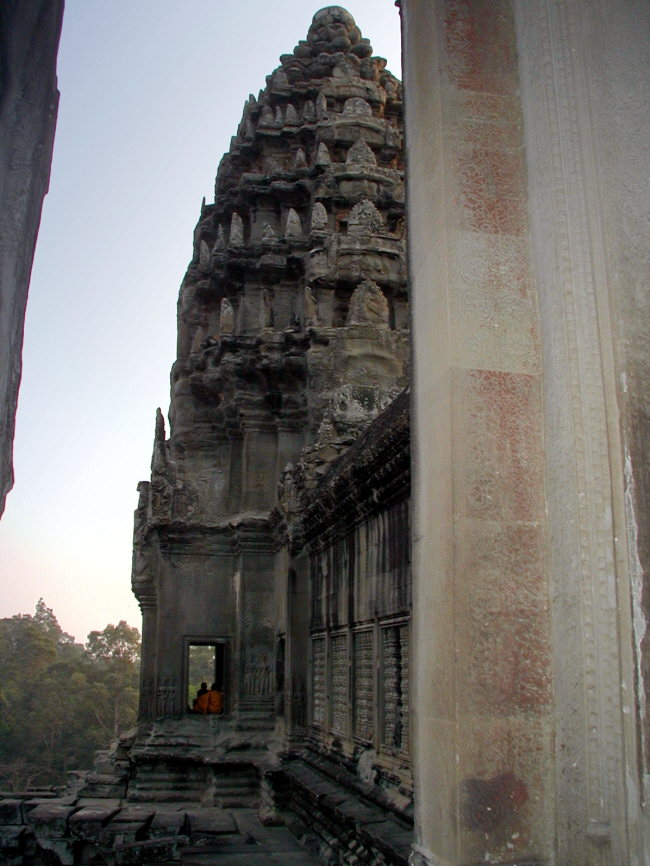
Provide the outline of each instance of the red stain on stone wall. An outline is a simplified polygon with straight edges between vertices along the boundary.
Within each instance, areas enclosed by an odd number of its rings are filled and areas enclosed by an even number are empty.
[[[447,72],[452,82],[459,88],[494,93],[508,93],[512,87],[512,79],[515,74],[516,62],[514,49],[513,24],[510,3],[496,0],[453,0],[447,3],[445,21],[445,38],[448,60]]]
[[[514,521],[535,521],[539,519],[543,508],[542,490],[543,452],[541,436],[539,378],[533,375],[489,370],[473,370],[464,374],[465,380],[460,407],[464,418],[458,420],[464,433],[463,442],[466,450],[463,469],[466,512],[468,516]]]
[[[491,150],[487,148],[474,148],[457,154],[458,204],[460,208],[462,228],[494,234],[521,235],[525,230],[527,223],[524,194],[524,177],[521,156],[518,152]]]

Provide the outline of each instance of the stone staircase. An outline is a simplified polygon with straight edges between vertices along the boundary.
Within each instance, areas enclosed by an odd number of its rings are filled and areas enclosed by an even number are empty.
[[[259,777],[255,768],[249,764],[237,766],[227,764],[213,768],[213,776],[214,792],[212,798],[213,804],[222,808],[256,808],[260,803],[259,782]]]
[[[185,763],[175,763],[154,760],[150,762],[139,761],[135,766],[128,787],[126,798],[131,802],[146,802],[159,803],[179,801],[200,803],[206,800],[210,778],[209,767]]]
[[[303,753],[283,762],[281,774],[273,785],[276,791],[276,814],[307,849],[317,854],[323,862],[345,866],[408,866],[413,836],[413,823],[409,808],[403,810],[401,816],[381,802],[383,791],[373,791],[368,787],[362,794],[358,779],[338,766],[314,755]]]

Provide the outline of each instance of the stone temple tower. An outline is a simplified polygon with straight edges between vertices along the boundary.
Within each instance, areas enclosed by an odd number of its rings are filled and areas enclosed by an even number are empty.
[[[182,283],[178,306],[178,356],[172,370],[169,437],[160,411],[157,417],[151,481],[141,483],[136,515],[133,588],[143,611],[141,721],[177,730],[207,722],[188,714],[189,660],[193,647],[212,647],[216,679],[223,692],[225,713],[207,726],[215,743],[227,733],[258,743],[292,734],[280,716],[297,697],[287,694],[283,644],[277,636],[285,631],[292,526],[300,507],[300,491],[311,490],[328,467],[406,385],[407,301],[403,228],[404,212],[401,86],[343,8],[331,6],[317,13],[307,36],[269,77],[265,88],[246,102],[239,128],[217,172],[214,203],[203,203],[194,236],[193,257]],[[308,605],[304,606],[304,629],[308,628]]]

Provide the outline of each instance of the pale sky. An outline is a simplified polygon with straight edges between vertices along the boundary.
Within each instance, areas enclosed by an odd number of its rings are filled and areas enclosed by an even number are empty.
[[[84,642],[89,631],[123,619],[140,628],[140,612],[130,589],[133,512],[137,503],[137,482],[149,478],[156,406],[169,409],[169,370],[175,358],[177,293],[192,252],[192,235],[203,197],[212,202],[216,168],[238,125],[245,99],[265,86],[265,78],[306,34],[313,15],[323,4],[287,0],[67,0],[58,60],[60,103],[49,195],[45,200],[33,271],[26,321],[22,379],[14,447],[15,482],[0,523],[0,617],[32,612],[40,595],[53,610],[63,628]],[[391,71],[400,76],[399,15],[391,0],[351,0],[344,4]]]

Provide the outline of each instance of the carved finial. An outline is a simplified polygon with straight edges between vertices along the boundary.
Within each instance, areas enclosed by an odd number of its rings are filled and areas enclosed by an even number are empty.
[[[155,425],[154,442],[151,465],[152,473],[158,472],[159,473],[164,471],[167,460],[167,456],[165,446],[165,441],[166,437],[164,416],[160,408],[157,408]]]
[[[346,163],[353,163],[375,165],[377,164],[375,154],[366,142],[362,139],[358,139],[350,148],[347,155]]]
[[[383,227],[383,223],[381,215],[375,205],[370,201],[365,199],[355,205],[351,210],[348,219],[348,230],[350,234],[371,234],[381,231]]]
[[[346,10],[339,6],[329,6],[322,9],[315,14],[307,35],[307,44],[311,50],[312,56],[316,56],[320,53],[344,53],[351,52],[360,57],[370,56],[372,49],[367,39],[363,39],[352,15]]]
[[[209,271],[211,258],[210,249],[206,241],[202,239],[199,244],[199,269],[204,272]]]
[[[370,104],[365,99],[358,97],[351,97],[346,100],[344,106],[343,115],[347,117],[366,116],[372,116],[372,110]]]
[[[262,109],[259,120],[259,126],[274,126],[274,118],[275,120],[273,109],[269,105],[265,105]]]
[[[303,168],[307,166],[307,161],[306,154],[304,148],[299,147],[296,152],[294,159],[294,168]]]
[[[226,247],[225,234],[223,226],[221,223],[218,227],[217,236],[214,246],[213,251],[224,250]]]
[[[282,127],[284,123],[283,115],[281,107],[277,105],[275,112],[274,125],[277,127]]]
[[[338,434],[336,428],[335,428],[331,410],[327,410],[324,414],[317,433],[316,440],[318,444],[324,444],[332,441],[337,438]]]
[[[315,161],[316,165],[327,165],[331,164],[331,159],[328,148],[324,142],[320,142],[317,151]]]
[[[316,113],[314,104],[312,100],[307,100],[304,105],[303,112],[303,117],[304,121],[309,122],[315,121],[316,117]]]
[[[280,87],[285,87],[289,86],[289,82],[288,78],[286,74],[283,70],[279,69],[274,73],[273,80],[273,85]]]
[[[221,302],[219,329],[220,335],[229,334],[234,334],[234,309],[229,299],[223,298]]]
[[[327,230],[328,224],[328,219],[327,212],[324,206],[321,202],[316,202],[312,210],[310,227],[312,231],[322,231]]]
[[[351,296],[347,320],[347,325],[371,325],[376,328],[387,329],[389,325],[389,309],[387,299],[376,283],[370,280],[365,280],[358,285]]]
[[[166,438],[165,427],[165,422],[163,414],[159,406],[156,411],[155,432],[154,440],[156,444],[164,443]]]
[[[327,114],[327,101],[326,97],[323,92],[320,92],[317,98],[316,103],[316,112],[318,119],[323,119]]]
[[[304,305],[305,327],[316,327],[319,325],[318,312],[318,307],[311,288],[309,287],[305,287],[304,292]]]
[[[250,139],[254,137],[254,127],[251,119],[248,115],[245,120],[244,129],[244,134],[245,138]]]
[[[262,329],[267,329],[272,328],[273,322],[272,300],[269,292],[265,288],[262,292],[262,301],[260,309],[260,325]]]
[[[244,245],[244,231],[242,218],[234,211],[231,218],[229,245],[232,247],[239,247]]]
[[[285,237],[302,237],[302,226],[300,218],[297,212],[292,208],[290,208],[287,217],[285,232]]]
[[[285,122],[288,125],[299,125],[299,119],[298,114],[293,104],[289,103],[286,105]]]

